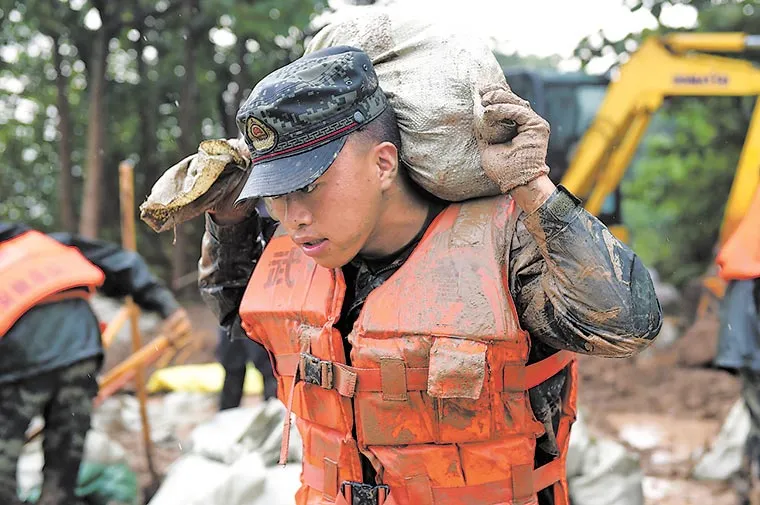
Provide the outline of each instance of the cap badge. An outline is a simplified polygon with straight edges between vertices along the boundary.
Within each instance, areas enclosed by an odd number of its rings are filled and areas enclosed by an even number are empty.
[[[276,132],[270,127],[261,121],[254,117],[248,117],[246,125],[246,134],[250,143],[259,154],[266,153],[275,147],[276,143]]]

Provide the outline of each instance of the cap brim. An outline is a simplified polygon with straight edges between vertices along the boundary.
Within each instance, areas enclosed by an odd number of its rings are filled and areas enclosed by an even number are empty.
[[[328,143],[295,155],[275,159],[254,164],[244,187],[235,203],[254,198],[285,195],[302,189],[316,180],[327,170],[337,157],[346,142],[347,134]]]

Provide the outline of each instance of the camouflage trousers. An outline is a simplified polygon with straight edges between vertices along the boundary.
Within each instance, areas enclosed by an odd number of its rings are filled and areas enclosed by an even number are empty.
[[[88,359],[66,367],[13,383],[0,386],[0,504],[18,504],[16,475],[18,459],[25,441],[25,432],[34,416],[43,415],[45,422],[43,448],[44,455],[43,482],[39,505],[66,505],[79,503],[74,495],[79,469],[83,454],[85,437],[90,425],[92,401],[98,390],[96,375],[100,367],[100,359]]]

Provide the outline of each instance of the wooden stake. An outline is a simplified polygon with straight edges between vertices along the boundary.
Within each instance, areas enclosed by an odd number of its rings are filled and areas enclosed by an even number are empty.
[[[114,339],[118,333],[130,317],[130,310],[125,306],[123,306],[112,320],[107,324],[106,328],[103,332],[101,338],[104,349],[108,349],[113,342]]]
[[[124,249],[131,251],[136,251],[136,235],[134,209],[134,186],[133,165],[127,161],[123,161],[119,167],[121,228],[122,242]],[[142,431],[148,468],[152,477],[154,485],[160,481],[154,465],[153,456],[153,446],[149,421],[147,411],[147,395],[144,368],[141,364],[135,368],[135,374],[134,378],[142,424]],[[138,353],[142,347],[139,326],[139,318],[140,312],[132,297],[128,296],[124,302],[130,314],[130,319],[132,342],[132,353]]]

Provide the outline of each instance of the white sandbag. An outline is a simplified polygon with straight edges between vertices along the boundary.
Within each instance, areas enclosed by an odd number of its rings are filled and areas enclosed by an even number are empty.
[[[220,411],[208,422],[198,425],[191,434],[191,445],[190,450],[194,453],[229,465],[239,458],[244,452],[240,444],[241,438],[250,428],[260,408],[258,406],[251,408],[237,408]]]
[[[643,484],[643,475],[637,455],[627,451],[624,446],[611,440],[597,439],[589,448],[585,455],[582,474],[568,480],[570,496],[573,503],[580,505],[644,505]]]
[[[191,434],[190,451],[206,458],[227,464],[231,464],[247,453],[255,452],[260,455],[265,466],[273,466],[277,464],[281,447],[284,419],[287,411],[284,406],[276,397],[252,407],[240,407],[219,412],[210,420],[197,426]],[[288,458],[289,462],[300,462],[302,455],[302,441],[294,422],[290,434]]]
[[[41,436],[24,445],[22,449],[16,468],[17,486],[20,497],[27,497],[36,488],[42,485],[43,480],[42,471],[44,463],[44,458],[42,444],[43,437]]]
[[[401,134],[401,158],[410,168],[411,177],[425,189],[443,199],[453,201],[498,194],[499,187],[485,176],[480,164],[480,153],[474,134],[474,105],[481,107],[478,92],[484,85],[506,83],[503,71],[485,41],[461,32],[454,24],[435,24],[403,12],[400,8],[372,6],[352,9],[334,15],[331,22],[317,33],[306,48],[306,53],[338,45],[348,45],[362,49],[371,58],[382,88],[396,113]]]
[[[110,438],[104,433],[94,430],[89,430],[86,436],[85,443],[83,460],[88,462],[97,463],[105,465],[111,465],[124,463],[128,463],[126,452],[123,446]]]
[[[265,494],[267,472],[259,453],[250,453],[245,455],[228,468],[223,477],[213,486],[194,498],[193,504],[202,505],[253,505],[260,503]],[[276,505],[271,501],[266,501],[267,505]],[[293,503],[293,495],[290,503]]]
[[[744,401],[740,399],[732,407],[720,431],[709,450],[702,457],[694,467],[691,476],[699,480],[713,480],[724,481],[734,476],[740,469],[745,444],[750,431],[751,421],[749,411]]]
[[[288,465],[271,467],[266,469],[265,488],[263,493],[253,505],[293,505],[295,502],[295,495],[300,486],[301,463],[289,463]]]
[[[644,505],[643,484],[643,474],[638,455],[628,451],[620,444],[611,440],[599,438],[590,434],[580,414],[571,432],[568,452],[567,469],[569,492],[573,505]]]
[[[226,477],[229,472],[229,466],[215,462],[194,454],[187,454],[176,460],[171,466],[166,477],[157,492],[147,505],[222,505],[203,502],[197,499],[214,490]]]
[[[583,471],[584,457],[592,444],[592,440],[584,417],[581,411],[578,411],[576,420],[572,427],[570,435],[566,465],[566,476],[570,478],[582,475]]]
[[[282,440],[284,419],[287,412],[285,406],[276,397],[265,402],[247,432],[241,440],[241,444],[247,452],[254,450],[260,454],[268,467],[278,464]],[[303,449],[301,438],[294,420],[292,419],[288,449],[288,462],[301,462]]]

